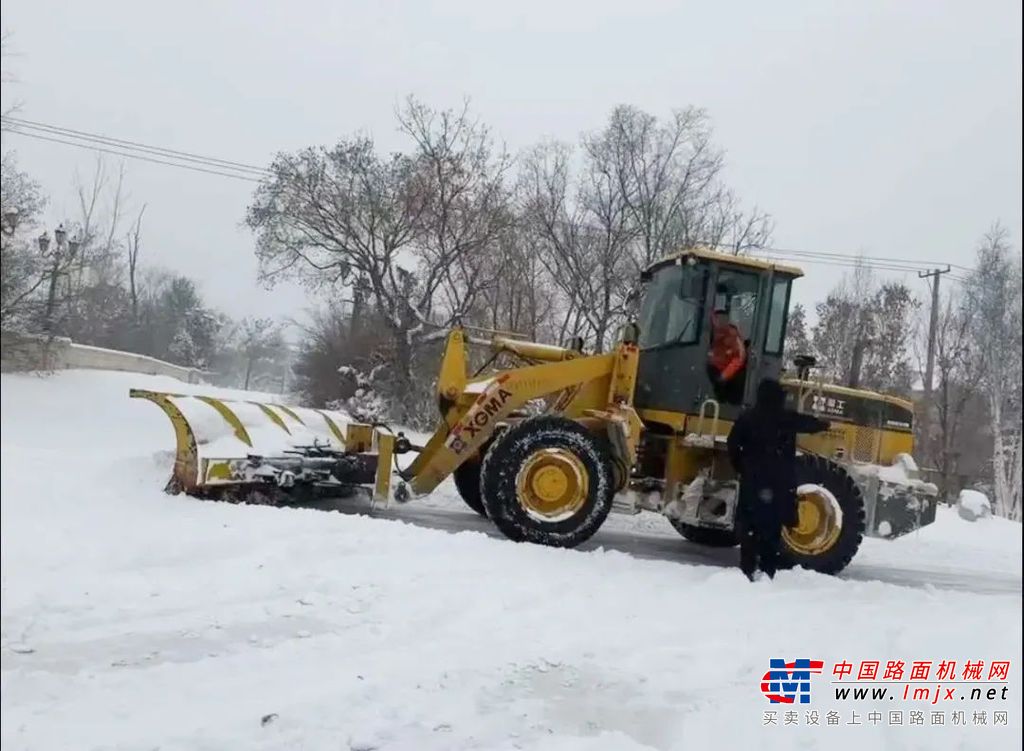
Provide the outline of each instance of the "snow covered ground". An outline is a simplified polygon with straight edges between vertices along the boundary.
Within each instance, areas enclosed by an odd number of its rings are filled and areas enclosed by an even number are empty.
[[[163,495],[174,437],[166,417],[151,404],[128,399],[128,387],[191,389],[168,379],[118,373],[68,372],[45,378],[23,375],[2,377],[2,744],[12,749],[492,749],[595,750],[796,748],[863,749],[1021,748],[1021,527],[996,518],[967,522],[943,508],[935,525],[896,542],[869,540],[841,579],[796,570],[751,586],[734,567],[736,553],[692,547],[657,517],[612,518],[582,552],[507,543],[461,504],[447,485],[429,500],[368,516],[361,502],[344,502],[339,511],[237,507]],[[783,705],[769,705],[759,683],[773,657],[823,659],[826,664],[880,660],[1011,661],[1008,699],[957,702],[946,710],[945,726],[889,724],[889,710],[942,709],[894,700],[836,701],[830,675],[818,676],[796,726],[784,726]],[[779,710],[778,726],[763,726],[765,710]],[[967,726],[953,725],[953,708],[966,710]],[[820,711],[820,726],[806,725],[806,709]],[[1007,711],[1008,725],[994,726],[994,711]],[[828,710],[839,711],[841,725],[826,725]],[[972,723],[975,710],[988,713],[984,727]],[[866,719],[874,709],[887,716],[875,726]]]

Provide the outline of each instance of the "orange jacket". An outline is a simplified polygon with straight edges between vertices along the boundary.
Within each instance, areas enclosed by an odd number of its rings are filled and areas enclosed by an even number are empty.
[[[709,352],[709,362],[719,373],[723,380],[730,380],[744,367],[746,358],[746,353],[742,337],[737,327],[731,323],[717,325],[713,327],[711,348]]]

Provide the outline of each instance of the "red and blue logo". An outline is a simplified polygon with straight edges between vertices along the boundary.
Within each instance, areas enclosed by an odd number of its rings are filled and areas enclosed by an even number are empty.
[[[761,692],[772,703],[792,704],[796,703],[805,704],[810,703],[812,674],[821,674],[824,664],[822,660],[799,659],[787,662],[782,658],[770,658],[770,669],[763,675],[761,683]]]

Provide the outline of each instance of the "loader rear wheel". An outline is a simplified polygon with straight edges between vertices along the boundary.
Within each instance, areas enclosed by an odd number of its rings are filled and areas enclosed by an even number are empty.
[[[828,574],[836,574],[843,570],[857,553],[865,531],[865,512],[863,495],[859,486],[843,467],[822,457],[811,455],[802,455],[797,458],[797,524],[782,530],[781,562]]]
[[[723,548],[734,547],[739,544],[739,538],[733,530],[725,530],[694,526],[669,518],[671,524],[687,541],[708,547]]]
[[[572,420],[556,416],[541,416],[524,420],[509,428],[488,451],[482,465],[483,502],[488,516],[508,539],[561,547],[574,547],[591,537],[603,523],[611,508],[614,494],[612,459],[606,443]]]
[[[455,486],[460,496],[467,506],[481,516],[486,517],[487,513],[484,507],[481,490],[481,476],[482,462],[479,456],[474,456],[461,464],[453,473]]]

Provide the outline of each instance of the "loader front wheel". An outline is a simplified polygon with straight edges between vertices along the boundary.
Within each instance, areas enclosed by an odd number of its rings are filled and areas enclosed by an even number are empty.
[[[591,537],[603,523],[611,508],[614,492],[612,461],[606,442],[572,420],[556,416],[541,416],[522,421],[511,427],[492,445],[483,462],[481,487],[486,514],[509,539],[560,547],[574,547]]]
[[[460,496],[467,506],[481,516],[486,517],[487,513],[484,507],[481,490],[481,477],[482,461],[479,456],[474,456],[462,463],[453,473],[453,477],[456,488]]]

